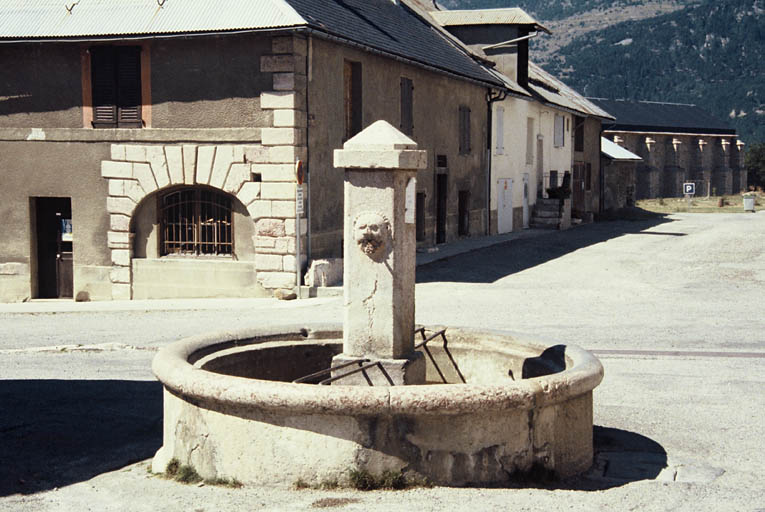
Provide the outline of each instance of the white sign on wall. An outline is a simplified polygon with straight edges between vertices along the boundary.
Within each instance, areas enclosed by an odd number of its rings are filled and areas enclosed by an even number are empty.
[[[410,224],[416,223],[415,222],[416,188],[416,178],[410,178],[407,184],[405,192],[405,223]]]
[[[297,215],[304,215],[304,188],[302,185],[298,185],[296,189],[296,193]]]

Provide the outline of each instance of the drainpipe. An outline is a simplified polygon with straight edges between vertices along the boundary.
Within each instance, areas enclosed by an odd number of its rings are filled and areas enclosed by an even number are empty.
[[[498,91],[495,96],[490,88],[486,94],[487,106],[487,165],[487,169],[485,173],[486,179],[486,224],[485,235],[491,235],[491,211],[490,207],[491,203],[492,167],[492,123],[493,119],[492,112],[492,103],[499,101],[503,101],[507,96],[507,91]]]

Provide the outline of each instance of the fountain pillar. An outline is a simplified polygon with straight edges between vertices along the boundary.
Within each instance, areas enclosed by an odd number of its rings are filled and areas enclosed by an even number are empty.
[[[414,350],[415,275],[415,215],[416,173],[427,166],[427,152],[418,150],[415,142],[384,121],[377,121],[345,143],[342,150],[334,150],[334,166],[345,169],[344,186],[344,320],[343,353],[333,358],[333,366],[359,359],[380,363],[375,367],[342,379],[336,384],[375,385],[395,385],[425,383],[425,358]]]

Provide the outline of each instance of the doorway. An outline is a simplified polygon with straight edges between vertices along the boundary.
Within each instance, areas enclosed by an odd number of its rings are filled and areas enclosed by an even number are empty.
[[[73,298],[73,240],[71,202],[71,198],[47,198],[39,197],[33,199],[33,205],[35,217],[37,284],[37,298]]]
[[[436,243],[438,244],[446,242],[446,230],[447,208],[448,189],[447,188],[447,174],[436,174]]]
[[[513,179],[509,178],[502,178],[498,180],[498,195],[497,199],[498,207],[498,214],[497,216],[498,226],[497,230],[499,234],[507,233],[513,231],[513,206],[512,197]]]

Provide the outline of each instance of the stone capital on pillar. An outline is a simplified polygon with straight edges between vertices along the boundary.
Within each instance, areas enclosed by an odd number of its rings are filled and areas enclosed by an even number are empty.
[[[427,166],[427,152],[418,150],[415,142],[384,121],[378,121],[344,143],[343,150],[334,150],[334,166],[345,168],[344,193],[344,315],[343,353],[335,360],[362,359],[384,361],[385,370],[394,384],[424,382],[424,359],[414,351],[414,307],[415,257],[415,213],[416,173]],[[355,383],[344,379],[340,384]]]

